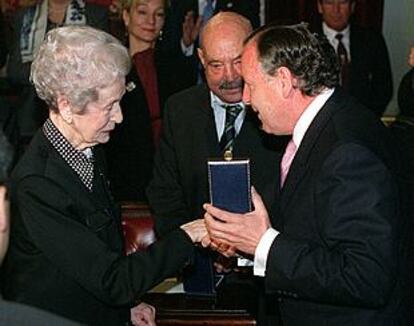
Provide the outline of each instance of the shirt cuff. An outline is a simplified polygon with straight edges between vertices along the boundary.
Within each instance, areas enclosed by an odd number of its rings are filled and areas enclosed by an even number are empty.
[[[182,39],[181,40],[181,48],[182,52],[184,55],[184,56],[188,57],[192,55],[193,55],[194,51],[194,43],[187,47],[184,43]]]
[[[260,276],[264,278],[266,271],[267,258],[272,244],[276,237],[278,236],[279,232],[272,228],[269,228],[263,235],[260,240],[258,245],[255,251],[253,272],[255,276]]]

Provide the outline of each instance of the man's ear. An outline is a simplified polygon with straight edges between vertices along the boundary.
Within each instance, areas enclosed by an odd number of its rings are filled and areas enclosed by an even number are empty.
[[[204,68],[205,68],[206,63],[206,59],[204,55],[204,51],[200,48],[197,48],[197,53],[200,60]]]
[[[66,97],[59,95],[57,99],[57,108],[59,113],[65,122],[66,122],[70,124],[72,122],[73,116],[72,109],[70,104]]]
[[[288,68],[284,67],[281,67],[277,69],[277,75],[279,82],[281,86],[281,90],[282,94],[285,98],[289,97],[289,96],[296,86],[297,79],[296,81],[296,79]]]

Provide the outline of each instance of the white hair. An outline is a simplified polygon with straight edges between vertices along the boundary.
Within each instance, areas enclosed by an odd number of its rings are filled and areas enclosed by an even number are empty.
[[[82,112],[87,103],[98,100],[98,90],[111,85],[115,80],[127,75],[131,66],[130,58],[127,50],[116,38],[105,32],[88,26],[66,26],[51,30],[47,35],[34,60],[31,67],[31,80],[36,89],[38,96],[46,102],[51,110],[57,110],[57,99],[59,95],[64,95],[71,105]]]

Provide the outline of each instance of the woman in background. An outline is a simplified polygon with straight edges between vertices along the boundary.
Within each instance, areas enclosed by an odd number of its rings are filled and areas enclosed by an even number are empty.
[[[122,7],[122,16],[128,36],[127,42],[133,66],[126,80],[127,92],[121,102],[124,118],[124,123],[116,128],[106,149],[109,169],[112,185],[112,189],[117,200],[146,200],[145,189],[151,177],[152,166],[154,153],[159,141],[161,131],[162,109],[167,98],[174,93],[190,86],[196,82],[192,70],[194,63],[193,58],[184,56],[180,51],[173,53],[165,51],[161,43],[168,40],[163,39],[162,31],[168,10],[168,0],[124,0]]]

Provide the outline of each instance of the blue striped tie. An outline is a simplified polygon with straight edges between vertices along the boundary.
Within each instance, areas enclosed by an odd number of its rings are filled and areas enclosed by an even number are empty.
[[[233,143],[235,138],[236,133],[235,132],[235,128],[234,124],[237,117],[242,110],[242,107],[239,105],[227,105],[222,107],[226,110],[226,115],[225,126],[223,134],[220,140],[220,146],[223,152],[228,151],[228,150],[232,151],[233,147]]]

